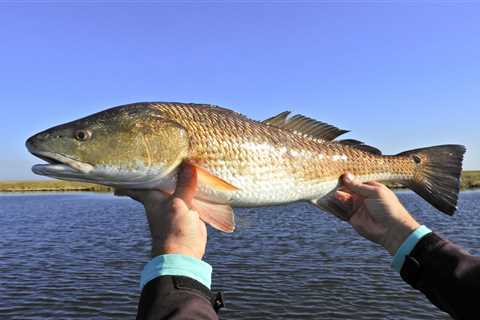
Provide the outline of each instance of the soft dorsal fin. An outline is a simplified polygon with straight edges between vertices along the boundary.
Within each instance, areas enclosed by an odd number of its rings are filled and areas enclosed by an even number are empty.
[[[339,140],[338,143],[345,145],[348,145],[358,149],[372,153],[378,155],[382,155],[382,152],[378,149],[372,146],[364,144],[364,143],[358,140],[352,139],[347,139],[343,140]]]
[[[315,120],[299,114],[289,117],[290,113],[288,110],[261,122],[263,123],[272,126],[291,131],[299,134],[306,135],[316,138],[331,141],[343,134],[349,132],[348,130],[344,130],[323,122]]]

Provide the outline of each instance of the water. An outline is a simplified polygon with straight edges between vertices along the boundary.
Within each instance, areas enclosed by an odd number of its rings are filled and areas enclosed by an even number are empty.
[[[285,207],[237,210],[238,230],[232,234],[224,234],[210,230],[206,260],[214,266],[214,289],[224,291],[227,307],[221,314],[224,319],[449,319],[451,318],[430,304],[422,294],[412,289],[389,267],[391,259],[387,253],[379,247],[359,237],[348,225],[303,204],[296,204]],[[0,195],[0,319],[132,319],[135,315],[140,292],[138,286],[139,274],[149,257],[149,244],[148,231],[142,207],[132,200],[99,194],[44,194]],[[480,254],[480,190],[461,193],[460,210],[453,218],[440,214],[415,195],[408,192],[398,193],[404,204],[422,222],[475,254]]]

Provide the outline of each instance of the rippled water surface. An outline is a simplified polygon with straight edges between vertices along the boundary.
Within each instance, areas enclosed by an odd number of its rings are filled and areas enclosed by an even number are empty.
[[[237,210],[238,230],[232,234],[224,234],[211,230],[206,260],[214,267],[214,289],[223,291],[228,305],[221,314],[224,319],[450,319],[447,315],[437,310],[419,293],[409,287],[389,266],[391,258],[381,249],[356,235],[349,226],[305,204],[296,204],[285,207]],[[135,317],[139,295],[138,278],[143,265],[149,258],[149,241],[147,227],[142,207],[129,199],[97,194],[29,194],[0,196],[0,319],[131,319]],[[423,223],[476,254],[480,254],[480,190],[461,193],[460,210],[453,218],[438,213],[414,194],[407,192],[399,193],[401,200]]]

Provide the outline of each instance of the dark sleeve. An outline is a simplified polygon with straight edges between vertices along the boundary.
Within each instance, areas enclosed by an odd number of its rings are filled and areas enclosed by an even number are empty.
[[[199,282],[190,278],[181,276],[160,276],[148,282],[143,289],[139,303],[137,316],[137,320],[158,320],[171,319],[176,320],[191,319],[206,320],[219,319],[216,310],[223,306],[223,301],[221,295],[213,296],[208,288],[203,285]]]
[[[422,291],[432,303],[442,310],[449,313],[455,319],[480,319],[480,257],[476,257],[469,254],[461,248],[431,232],[420,240],[410,254],[406,258],[401,271],[402,278],[414,288]]]

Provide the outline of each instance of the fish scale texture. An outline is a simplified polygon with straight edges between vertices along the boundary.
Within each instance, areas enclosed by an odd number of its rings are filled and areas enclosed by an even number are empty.
[[[374,154],[332,141],[328,141],[275,127],[251,120],[233,111],[209,105],[166,103],[154,103],[145,105],[159,111],[163,117],[176,122],[187,130],[190,141],[189,158],[215,175],[225,180],[241,190],[232,193],[230,201],[242,205],[252,205],[271,204],[318,198],[329,192],[344,172],[349,171],[359,177],[366,176],[361,180],[376,179],[405,179],[413,175],[414,167],[408,157],[383,156]],[[208,193],[213,191],[204,189],[203,192]]]

